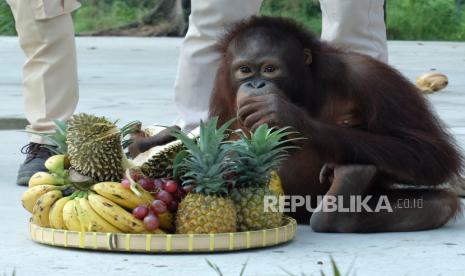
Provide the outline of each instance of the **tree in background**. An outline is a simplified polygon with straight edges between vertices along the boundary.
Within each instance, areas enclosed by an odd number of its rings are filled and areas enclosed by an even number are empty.
[[[388,19],[388,38],[396,40],[454,40],[465,41],[465,21],[464,0],[387,0],[388,8]]]
[[[0,0],[0,35],[12,35],[16,34],[14,24],[14,19],[9,6],[8,5],[5,0]]]
[[[75,17],[76,30],[78,34],[156,36],[183,36],[187,28],[187,18],[190,8],[190,0],[81,0],[83,7],[76,12]],[[387,17],[388,38],[396,40],[454,40],[465,41],[465,0],[388,0]],[[318,0],[265,0],[260,14],[294,18],[316,33],[321,33],[321,13]],[[9,7],[4,0],[0,0],[0,35],[14,35],[14,23]]]
[[[188,2],[180,0],[160,0],[142,16],[129,23],[119,26],[101,30],[92,33],[92,35],[110,35],[133,36],[183,36],[187,30],[188,24],[185,10],[189,7],[184,7],[182,3],[187,4]]]

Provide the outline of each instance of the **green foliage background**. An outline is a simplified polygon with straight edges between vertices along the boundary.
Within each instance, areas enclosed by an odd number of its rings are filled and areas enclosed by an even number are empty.
[[[465,0],[387,0],[388,28],[388,38],[396,40],[448,40],[465,41]],[[118,26],[132,21],[140,17],[160,0],[82,0],[83,6],[74,14],[77,33],[84,33],[105,28]],[[321,13],[318,0],[265,0],[260,14],[290,17],[301,22],[309,28],[317,33],[321,31]],[[14,35],[14,22],[9,7],[4,0],[0,0],[0,35]]]

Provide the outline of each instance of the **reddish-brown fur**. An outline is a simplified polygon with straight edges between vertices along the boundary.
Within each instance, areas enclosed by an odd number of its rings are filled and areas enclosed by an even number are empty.
[[[255,17],[234,26],[231,30],[218,44],[218,49],[223,56],[216,80],[210,106],[210,116],[220,116],[220,122],[224,122],[236,116],[236,90],[231,82],[229,68],[228,46],[245,32],[253,34],[253,30],[264,30],[294,37],[301,45],[302,50],[306,48],[311,49],[312,57],[309,73],[304,79],[294,79],[293,82],[300,85],[298,100],[288,94],[289,105],[279,113],[293,114],[294,118],[292,126],[308,139],[302,144],[302,148],[292,153],[289,161],[284,164],[280,171],[287,194],[322,195],[328,191],[329,186],[318,182],[318,175],[324,163],[334,163],[339,165],[360,164],[374,164],[379,172],[376,178],[375,190],[389,188],[394,183],[404,183],[434,187],[447,181],[461,170],[461,157],[453,141],[433,112],[425,99],[414,86],[395,69],[367,56],[342,51],[322,42],[309,32],[291,21],[272,18]],[[300,221],[308,222],[308,214],[301,213],[296,215]],[[451,208],[458,209],[456,202]]]

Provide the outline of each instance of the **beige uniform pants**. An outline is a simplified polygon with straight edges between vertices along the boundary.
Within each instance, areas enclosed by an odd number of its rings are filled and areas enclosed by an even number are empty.
[[[192,0],[189,30],[181,48],[180,58],[175,86],[175,101],[179,116],[175,123],[187,130],[194,128],[200,121],[198,120],[207,118],[209,100],[220,57],[215,51],[213,46],[216,40],[224,31],[224,27],[231,23],[241,20],[257,13],[263,0]],[[342,48],[370,55],[383,61],[387,62],[386,30],[384,22],[383,0],[320,0],[323,17],[323,24],[322,39],[327,40]]]
[[[78,99],[78,87],[76,57],[73,22],[70,13],[80,6],[79,2],[72,0],[7,0],[11,7],[15,20],[20,44],[27,58],[26,62],[23,68],[23,88],[25,107],[25,114],[30,124],[27,128],[28,131],[41,132],[53,132],[54,128],[53,119],[67,120],[75,110]],[[48,143],[37,135],[31,135],[30,142],[43,143]]]

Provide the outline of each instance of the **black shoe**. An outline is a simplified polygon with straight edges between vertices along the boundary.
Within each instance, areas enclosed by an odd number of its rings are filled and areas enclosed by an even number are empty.
[[[22,165],[21,163],[18,173],[17,184],[21,186],[27,186],[29,181],[30,177],[37,172],[42,171],[47,171],[44,165],[45,161],[51,156],[55,154],[44,146],[43,145],[32,142],[24,146],[21,150],[22,154],[27,154],[26,159]]]

